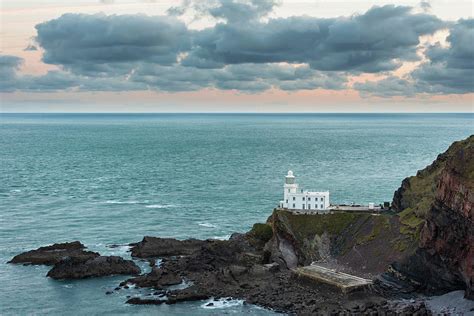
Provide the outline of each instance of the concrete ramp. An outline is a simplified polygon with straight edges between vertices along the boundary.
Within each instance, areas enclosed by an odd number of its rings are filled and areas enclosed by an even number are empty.
[[[352,275],[326,268],[321,266],[315,265],[309,265],[311,266],[298,267],[292,270],[299,277],[315,282],[322,282],[339,288],[342,292],[346,293],[354,291],[361,290],[368,287],[372,284],[372,280],[366,279]]]

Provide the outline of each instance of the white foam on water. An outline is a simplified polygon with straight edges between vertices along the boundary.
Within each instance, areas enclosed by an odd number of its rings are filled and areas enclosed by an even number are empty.
[[[123,255],[128,255],[129,249],[130,251],[131,246],[127,245],[119,245],[121,246],[110,248],[112,247],[107,247],[108,249],[108,253],[111,255],[120,255],[125,256]]]
[[[206,222],[199,222],[198,225],[203,227],[212,228],[217,228],[217,226],[213,224]]]
[[[148,208],[155,209],[160,209],[176,207],[176,205],[170,204],[153,204],[151,205],[147,205],[144,207]]]
[[[229,240],[231,236],[230,233],[229,235],[219,236],[213,236],[212,239],[221,240]]]
[[[173,285],[167,287],[167,290],[171,291],[178,290],[182,290],[187,288],[193,285],[193,283],[192,281],[184,280],[179,284]]]
[[[103,203],[108,204],[138,204],[142,202],[139,201],[133,201],[135,200],[127,201],[122,201],[112,200],[108,200]]]
[[[221,298],[216,300],[212,298],[207,301],[201,305],[202,308],[209,309],[219,309],[233,307],[238,306],[242,306],[244,302],[244,300],[240,300],[229,298]]]
[[[19,189],[13,189],[11,190],[10,191],[10,192],[17,193],[21,192],[21,190]]]

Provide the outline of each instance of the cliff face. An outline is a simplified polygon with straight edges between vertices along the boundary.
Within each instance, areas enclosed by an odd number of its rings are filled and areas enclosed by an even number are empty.
[[[273,228],[274,236],[266,248],[271,253],[270,260],[292,269],[297,266],[308,265],[315,261],[347,272],[368,277],[384,272],[391,262],[404,258],[409,253],[413,252],[416,245],[409,236],[400,235],[400,224],[397,216],[387,215],[373,215],[365,213],[343,212],[316,215],[294,214],[288,211],[276,210],[269,220]]]
[[[403,182],[402,187],[395,192],[393,204],[396,209],[400,211],[401,223],[404,217],[414,218],[419,225],[419,249],[412,255],[393,265],[393,269],[417,288],[431,292],[437,292],[465,288],[467,297],[474,298],[473,288],[474,276],[474,135],[463,141],[456,142],[430,166],[419,172],[416,177],[407,178]],[[424,190],[418,190],[421,183],[425,186]]]

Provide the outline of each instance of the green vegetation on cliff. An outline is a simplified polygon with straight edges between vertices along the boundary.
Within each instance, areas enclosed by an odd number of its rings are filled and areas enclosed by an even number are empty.
[[[433,163],[425,168],[417,172],[417,175],[409,177],[403,180],[402,185],[394,194],[392,205],[395,210],[399,211],[400,223],[400,232],[418,242],[421,229],[435,200],[435,193],[440,177],[448,162],[454,159],[454,156],[461,152],[465,147],[474,142],[474,135],[465,140],[454,142],[447,151],[439,155]],[[463,170],[462,174],[468,177],[474,175],[474,167],[467,164],[468,170]]]
[[[325,232],[329,234],[336,235],[341,233],[345,229],[357,220],[361,218],[367,218],[371,214],[351,213],[341,212],[337,213],[317,215],[301,214],[297,214],[287,211],[280,211],[282,210],[276,212],[281,224],[282,223],[291,226],[291,230],[298,239],[302,239],[315,236],[316,235],[321,235]]]
[[[249,235],[252,237],[264,242],[268,242],[272,237],[273,235],[273,231],[271,225],[268,224],[256,223],[249,232]]]

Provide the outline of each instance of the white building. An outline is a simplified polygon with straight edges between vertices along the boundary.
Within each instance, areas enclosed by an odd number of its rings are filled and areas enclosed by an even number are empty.
[[[311,211],[318,212],[327,211],[330,205],[329,196],[329,191],[322,192],[318,192],[304,191],[303,189],[299,189],[298,185],[295,181],[295,177],[292,171],[290,170],[285,178],[284,191],[284,200],[280,202],[280,207],[292,210],[298,210]]]

